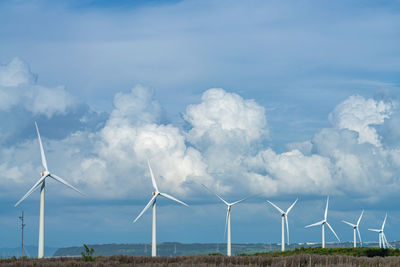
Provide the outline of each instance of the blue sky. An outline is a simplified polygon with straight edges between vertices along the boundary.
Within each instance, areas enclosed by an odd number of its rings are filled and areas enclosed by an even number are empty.
[[[326,194],[331,196],[329,219],[342,240],[351,240],[352,232],[341,220],[355,221],[362,209],[366,210],[361,232],[364,240],[377,240],[376,236],[365,229],[378,227],[388,211],[387,236],[389,240],[400,240],[400,234],[395,230],[400,223],[398,200],[400,160],[399,96],[400,44],[399,1],[288,1],[149,1],[68,1],[61,3],[46,1],[6,1],[0,3],[0,205],[1,246],[19,246],[18,216],[23,208],[26,215],[26,243],[37,244],[39,192],[35,192],[16,209],[12,206],[35,182],[41,169],[39,148],[33,122],[38,121],[50,169],[88,194],[82,197],[55,183],[49,182],[46,195],[46,245],[59,247],[87,243],[138,243],[151,241],[151,216],[149,212],[135,224],[131,223],[150,198],[151,184],[145,162],[147,156],[151,160],[161,189],[191,204],[190,208],[176,206],[168,200],[159,201],[158,241],[203,242],[224,242],[225,207],[198,184],[205,183],[231,201],[256,193],[261,195],[232,209],[232,242],[276,242],[280,241],[279,214],[265,203],[268,198],[285,208],[297,197],[301,198],[290,215],[291,240],[297,242],[320,241],[320,230],[303,227],[322,218]]]

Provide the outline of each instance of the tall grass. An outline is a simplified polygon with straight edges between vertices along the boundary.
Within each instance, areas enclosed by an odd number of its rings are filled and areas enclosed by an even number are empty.
[[[271,257],[262,255],[236,256],[230,257],[219,255],[214,255],[208,256],[204,255],[181,257],[145,257],[123,256],[124,255],[105,257],[97,257],[94,262],[86,262],[79,258],[59,258],[39,259],[13,260],[9,259],[0,261],[0,266],[41,266],[45,267],[50,266],[71,266],[75,267],[86,266],[94,266],[98,267],[109,266],[138,266],[142,267],[155,266],[172,266],[176,267],[197,266],[201,267],[212,266],[224,266],[228,267],[239,266],[257,266],[280,267],[329,267],[333,266],[348,267],[391,267],[400,266],[400,257],[393,256],[383,257],[358,257],[342,255],[311,255],[302,254],[298,255]]]

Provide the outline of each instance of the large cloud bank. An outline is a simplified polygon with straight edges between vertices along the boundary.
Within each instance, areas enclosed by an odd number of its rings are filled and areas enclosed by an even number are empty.
[[[260,193],[269,197],[278,193],[295,194],[340,194],[353,193],[361,197],[378,198],[384,194],[392,194],[399,189],[400,149],[397,142],[386,142],[393,134],[398,135],[397,128],[392,126],[399,114],[395,101],[369,99],[356,95],[349,97],[335,107],[329,117],[331,127],[320,130],[309,140],[301,140],[297,143],[288,144],[287,152],[277,153],[266,145],[269,131],[265,109],[254,100],[242,98],[239,94],[216,88],[207,90],[203,93],[199,103],[189,105],[183,115],[188,127],[179,127],[175,125],[162,123],[162,108],[149,88],[139,85],[127,92],[115,94],[114,108],[104,121],[101,127],[90,127],[75,130],[63,138],[53,138],[42,132],[50,168],[87,192],[90,197],[115,199],[141,197],[148,194],[151,186],[146,163],[147,158],[151,161],[160,187],[180,196],[194,196],[199,190],[199,183],[204,183],[223,193],[247,194]],[[48,88],[36,84],[37,78],[23,61],[15,59],[7,65],[0,67],[0,110],[4,113],[18,107],[32,113],[32,117],[41,116],[49,119],[56,114],[68,114],[70,107],[76,104],[74,98],[62,87]],[[37,140],[33,137],[0,149],[0,194],[8,197],[10,192],[22,193],[29,184],[33,184],[41,169]],[[81,121],[90,124],[87,114],[83,114]],[[33,122],[20,127],[31,127],[33,132]],[[64,194],[73,194],[66,189]]]

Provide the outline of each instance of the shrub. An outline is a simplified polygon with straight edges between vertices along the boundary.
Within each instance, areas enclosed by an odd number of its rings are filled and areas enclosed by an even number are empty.
[[[90,261],[95,261],[95,257],[92,256],[94,252],[94,249],[93,248],[89,248],[86,244],[83,244],[85,251],[84,251],[81,253],[83,261],[87,262]]]

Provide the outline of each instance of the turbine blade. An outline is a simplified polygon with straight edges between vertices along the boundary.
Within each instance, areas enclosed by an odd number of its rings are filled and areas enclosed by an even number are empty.
[[[357,226],[353,224],[344,220],[341,221],[353,227],[355,227]]]
[[[384,233],[382,231],[381,236],[382,243],[384,250],[386,247],[386,245]]]
[[[228,206],[229,206],[229,203],[224,200],[224,199],[214,192],[207,187],[203,184],[200,184],[204,187],[210,192],[215,195],[224,203]]]
[[[331,226],[327,221],[326,223],[330,229],[334,234],[340,243],[340,239],[339,238]]]
[[[378,233],[382,230],[378,229],[368,229],[369,231],[378,232]]]
[[[315,224],[311,224],[304,227],[306,228],[313,227],[315,226],[322,225],[325,221],[326,220],[322,220],[322,221],[314,223]]]
[[[279,211],[282,215],[285,214],[283,210],[278,207],[278,206],[271,202],[272,201],[267,200],[268,203],[270,204]]]
[[[60,177],[56,175],[52,174],[48,175],[55,180],[67,186],[68,187],[69,187],[75,191],[82,195],[84,195],[83,193],[76,188]]]
[[[38,138],[40,146],[41,156],[42,164],[45,170],[48,171],[47,162],[46,160],[44,151],[40,135],[38,127],[36,122],[35,121],[36,131],[37,129]]]
[[[252,197],[254,197],[254,195],[253,195],[246,197],[240,200],[234,202],[230,204],[232,206],[242,202]]]
[[[160,195],[170,199],[183,205],[188,207],[188,204],[187,204],[182,201],[181,201],[174,197],[165,193],[160,193]]]
[[[15,204],[15,208],[18,205],[34,191],[38,188],[45,179],[48,176],[42,176],[32,187],[19,201]]]
[[[384,221],[382,225],[382,232],[384,229],[387,217],[387,213],[386,213]]]
[[[286,212],[286,215],[289,214],[289,213],[294,206],[298,200],[298,197],[288,209]]]
[[[289,235],[289,231],[288,218],[289,217],[285,216],[286,225],[287,235],[287,244],[289,245],[290,244]]]
[[[357,230],[360,242],[362,245],[362,241],[359,229],[357,226]]]
[[[156,191],[157,192],[159,192],[155,179],[154,175],[153,174],[153,173],[149,160],[147,160],[148,166],[150,173],[152,181],[153,187]]]
[[[327,200],[324,216],[325,221],[327,219],[328,207],[329,201],[329,197],[328,195]]]
[[[387,246],[387,247],[392,248],[394,247],[387,241],[386,236],[382,231],[382,235],[385,242]]]
[[[362,212],[357,222],[357,228],[363,216],[364,210],[362,210]]]
[[[143,214],[153,203],[158,195],[156,193],[150,200],[143,210],[140,213],[134,220],[133,222],[135,223]]]

